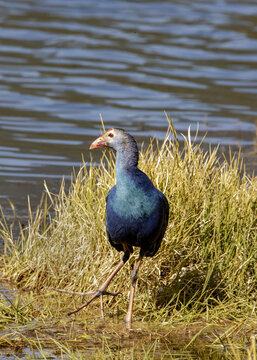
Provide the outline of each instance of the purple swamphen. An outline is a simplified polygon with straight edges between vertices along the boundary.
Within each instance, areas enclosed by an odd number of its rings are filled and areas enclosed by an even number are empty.
[[[122,259],[108,278],[97,291],[86,293],[70,293],[93,296],[86,303],[70,313],[74,313],[86,306],[97,297],[100,297],[101,303],[101,312],[103,317],[103,295],[116,295],[119,293],[111,293],[107,291],[108,286],[113,278],[120,270],[129,258],[134,246],[140,248],[139,256],[133,268],[131,280],[132,280],[129,304],[125,322],[128,329],[131,329],[133,303],[138,272],[143,256],[153,257],[158,250],[167,227],[169,214],[169,207],[168,202],[164,194],[157,189],[145,173],[138,169],[138,159],[139,155],[136,141],[132,136],[122,129],[114,128],[109,130],[99,137],[91,144],[90,149],[95,149],[108,147],[116,151],[116,185],[109,190],[106,200],[106,227],[108,238],[110,243],[116,250],[125,252]]]

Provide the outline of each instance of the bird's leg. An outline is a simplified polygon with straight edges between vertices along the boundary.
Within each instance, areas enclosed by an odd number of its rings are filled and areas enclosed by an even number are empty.
[[[131,287],[129,303],[128,310],[126,316],[124,320],[127,328],[129,331],[131,328],[132,318],[133,304],[135,292],[136,285],[138,274],[139,268],[142,261],[143,256],[141,255],[139,255],[139,257],[134,266],[131,277]]]
[[[104,320],[103,301],[103,295],[110,295],[115,296],[119,294],[119,292],[115,293],[108,292],[107,289],[110,283],[114,277],[121,269],[130,257],[130,253],[128,248],[126,244],[124,242],[123,244],[124,254],[121,261],[119,263],[104,283],[100,286],[98,290],[91,292],[86,293],[72,292],[67,291],[63,290],[63,291],[56,289],[55,290],[72,294],[75,294],[84,296],[93,295],[89,300],[76,309],[68,313],[68,315],[74,314],[75,313],[79,311],[88,305],[95,299],[100,296],[100,308],[102,317]]]

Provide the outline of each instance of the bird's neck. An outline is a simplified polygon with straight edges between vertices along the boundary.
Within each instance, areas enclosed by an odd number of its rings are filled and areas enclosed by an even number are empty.
[[[138,150],[136,146],[135,148],[131,149],[132,148],[126,149],[119,149],[116,153],[116,181],[117,185],[121,185],[124,181],[124,179],[128,174],[129,173],[137,170],[138,160]]]

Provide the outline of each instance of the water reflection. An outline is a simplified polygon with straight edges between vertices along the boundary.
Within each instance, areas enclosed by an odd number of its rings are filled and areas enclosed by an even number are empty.
[[[206,144],[221,144],[221,149],[226,150],[230,145],[234,151],[241,145],[250,170],[256,168],[256,149],[255,120],[257,116],[257,68],[257,5],[255,1],[190,0],[168,2],[164,1],[98,1],[24,0],[9,2],[1,0],[0,6],[0,193],[2,198],[10,198],[20,210],[24,209],[28,192],[36,203],[41,195],[43,180],[47,179],[50,188],[55,189],[63,175],[68,178],[73,166],[78,167],[81,162],[81,153],[89,159],[88,146],[99,132],[100,125],[99,114],[103,116],[106,126],[117,126],[124,127],[133,133],[139,141],[146,140],[151,136],[164,137],[167,125],[163,110],[172,115],[177,131],[186,132],[190,123],[193,132],[199,123],[200,136],[207,132]]]

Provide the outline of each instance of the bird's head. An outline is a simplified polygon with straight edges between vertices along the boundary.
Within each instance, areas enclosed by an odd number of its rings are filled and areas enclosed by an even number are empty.
[[[94,149],[103,148],[107,147],[115,150],[117,154],[117,161],[116,166],[126,168],[137,166],[138,162],[138,151],[137,144],[134,138],[128,133],[122,129],[116,128],[112,128],[99,137],[90,145],[90,149]]]
[[[112,128],[96,139],[94,141],[90,146],[90,149],[95,149],[107,147],[111,148],[117,151],[121,149],[128,149],[128,147],[136,147],[137,149],[136,142],[132,136],[125,131],[121,129],[116,128]]]
[[[96,149],[106,147],[112,147],[113,139],[115,137],[116,137],[114,129],[110,129],[102,135],[100,136],[96,139],[93,142],[90,146],[90,150],[92,149]]]

